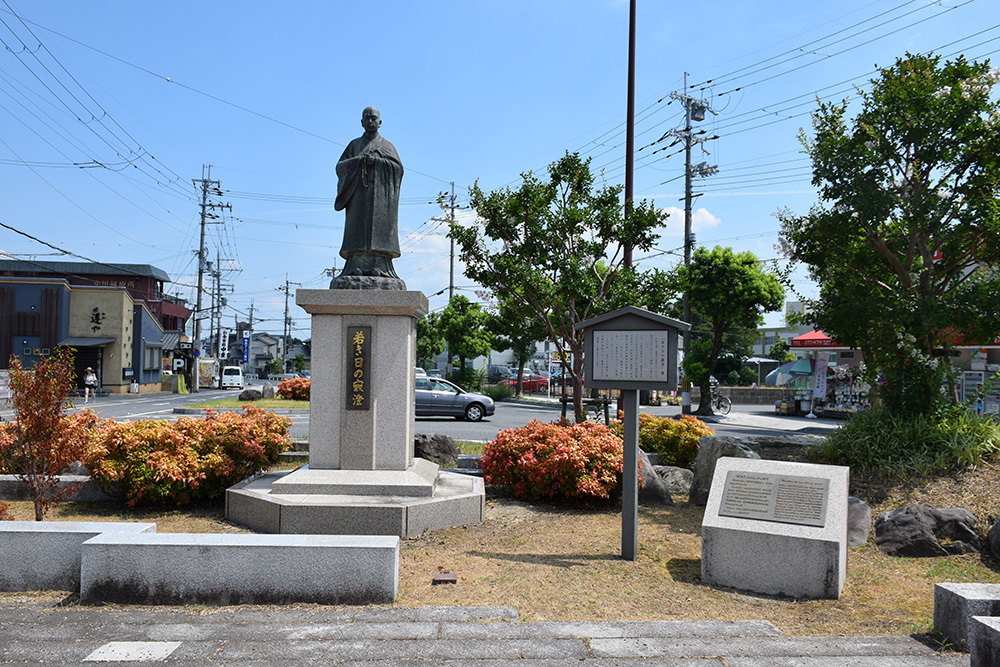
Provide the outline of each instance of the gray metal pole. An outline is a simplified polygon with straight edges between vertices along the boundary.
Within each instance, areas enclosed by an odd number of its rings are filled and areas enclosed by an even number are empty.
[[[691,129],[691,102],[690,98],[685,98],[685,197],[684,220],[684,267],[690,267],[692,248],[691,239],[692,223],[692,179],[691,156],[692,143]],[[691,414],[691,400],[690,383],[686,377],[682,394],[682,414]],[[691,307],[689,294],[686,289],[683,295],[683,316],[685,322],[691,322]],[[682,334],[682,350],[685,358],[690,353],[691,330],[685,330]],[[684,95],[687,96],[687,72],[684,72]]]
[[[639,413],[638,390],[621,390],[624,405],[623,442],[624,449],[622,507],[622,556],[624,560],[635,561],[638,549],[638,435]]]

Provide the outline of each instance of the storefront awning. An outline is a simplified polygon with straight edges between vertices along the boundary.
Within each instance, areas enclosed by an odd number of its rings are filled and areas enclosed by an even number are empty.
[[[790,348],[824,348],[845,347],[834,342],[831,338],[821,331],[815,330],[791,339],[790,344]]]
[[[116,341],[116,337],[68,337],[57,343],[58,346],[62,346],[78,348],[93,347],[98,347],[106,345]]]
[[[181,332],[169,332],[164,332],[162,340],[162,347],[165,352],[178,349],[181,335]]]

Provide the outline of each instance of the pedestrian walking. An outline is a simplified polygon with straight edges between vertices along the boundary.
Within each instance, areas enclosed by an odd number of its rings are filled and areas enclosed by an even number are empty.
[[[96,374],[90,366],[85,369],[84,385],[85,391],[85,404],[89,402],[90,397],[93,396],[96,403],[96,393],[98,386],[98,379]]]

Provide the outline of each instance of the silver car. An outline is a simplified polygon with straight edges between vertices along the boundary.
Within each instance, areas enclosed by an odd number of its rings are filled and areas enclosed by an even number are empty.
[[[418,376],[416,380],[416,407],[415,412],[417,416],[450,416],[471,421],[479,421],[485,416],[493,415],[495,411],[494,401],[487,396],[466,391],[448,381],[434,377]]]

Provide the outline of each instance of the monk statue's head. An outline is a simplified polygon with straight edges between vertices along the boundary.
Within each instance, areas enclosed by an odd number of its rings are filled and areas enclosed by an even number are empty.
[[[365,131],[365,135],[371,138],[377,133],[381,125],[380,111],[374,106],[364,108],[362,116],[361,123]]]

